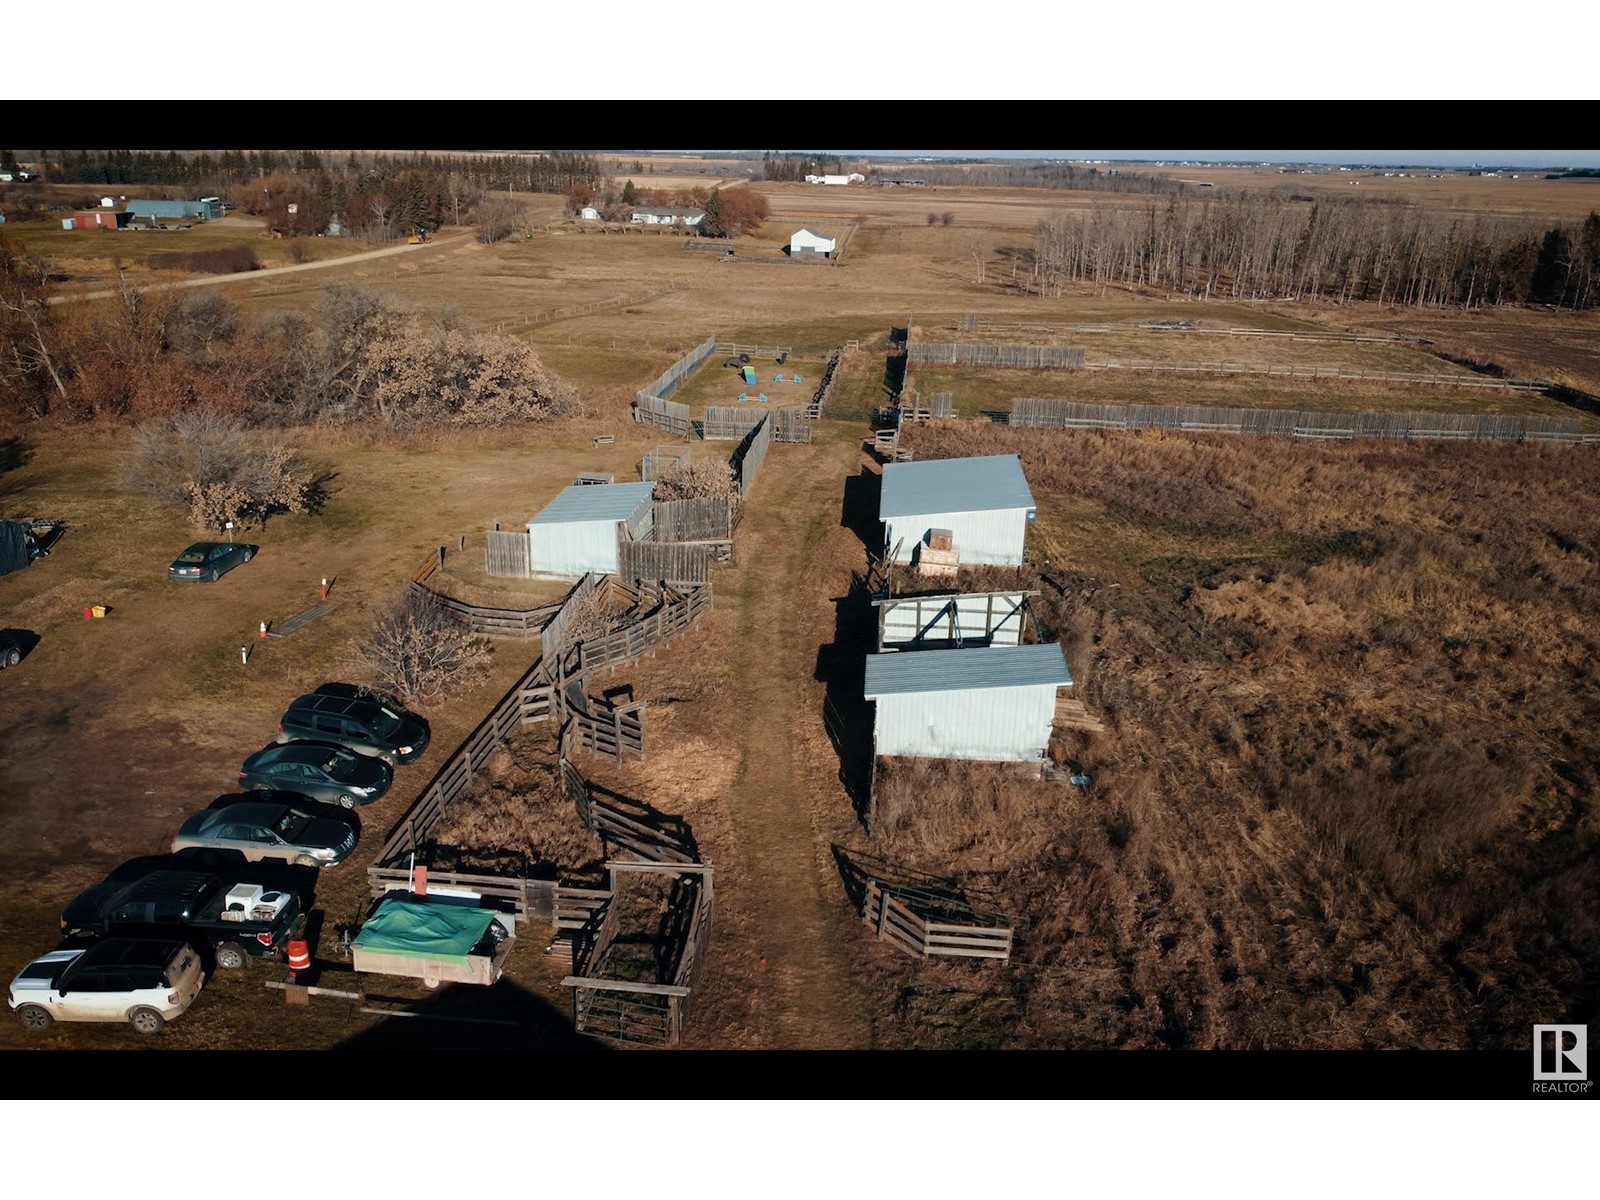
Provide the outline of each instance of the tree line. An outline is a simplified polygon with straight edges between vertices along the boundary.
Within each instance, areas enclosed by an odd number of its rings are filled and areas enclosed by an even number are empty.
[[[43,189],[32,196],[34,207],[49,207],[51,184],[90,183],[109,187],[131,185],[167,190],[174,199],[214,194],[292,237],[323,234],[336,219],[343,231],[377,241],[389,241],[413,232],[471,220],[487,192],[501,190],[563,194],[583,185],[594,189],[605,183],[600,159],[590,154],[494,155],[358,152],[336,155],[310,151],[238,151],[202,152],[112,150],[40,151],[34,155]]]
[[[1058,297],[1066,283],[1144,287],[1208,298],[1369,300],[1404,306],[1476,306],[1531,302],[1586,309],[1600,302],[1600,214],[1548,228],[1527,218],[1440,213],[1380,199],[1320,199],[1254,191],[1197,198],[1181,194],[1135,206],[1096,202],[1086,214],[1042,222],[1036,227],[1027,289]]]

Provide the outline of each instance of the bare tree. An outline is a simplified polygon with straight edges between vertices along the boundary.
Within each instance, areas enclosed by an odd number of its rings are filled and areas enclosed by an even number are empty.
[[[456,622],[432,593],[410,587],[377,613],[365,637],[354,647],[349,666],[379,688],[406,703],[424,704],[475,685],[487,672],[492,650],[487,641]]]

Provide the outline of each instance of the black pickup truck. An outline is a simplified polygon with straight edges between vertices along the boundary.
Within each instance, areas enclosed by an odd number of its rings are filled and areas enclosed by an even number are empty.
[[[290,891],[271,891],[258,884],[229,882],[216,874],[162,869],[130,882],[109,880],[86,890],[67,905],[60,918],[64,937],[138,936],[143,933],[171,937],[175,932],[211,947],[217,966],[230,969],[244,967],[252,959],[281,956],[303,917],[300,897]]]

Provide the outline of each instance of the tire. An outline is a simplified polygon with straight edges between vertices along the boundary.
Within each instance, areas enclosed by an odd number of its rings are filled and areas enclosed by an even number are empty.
[[[243,553],[241,562],[246,563],[250,562],[253,556],[255,550],[246,548]]]
[[[301,854],[294,861],[294,865],[305,867],[316,867],[319,865],[318,860],[309,855]]]
[[[35,1032],[41,1032],[50,1028],[54,1022],[54,1017],[47,1009],[41,1006],[32,1004],[26,1004],[21,1006],[16,1010],[18,1018],[24,1027]]]
[[[268,784],[258,782],[251,785],[251,791],[258,793],[268,793],[275,790]]]
[[[164,1027],[165,1019],[157,1010],[147,1007],[137,1007],[130,1011],[128,1018],[131,1025],[139,1032],[145,1034],[153,1034],[158,1032]]]
[[[344,809],[352,809],[356,806],[354,797],[348,794],[340,794],[337,799],[337,803]]]
[[[207,581],[215,583],[217,582],[220,576],[220,572],[214,568],[208,573]]]
[[[218,968],[228,970],[238,970],[249,966],[249,956],[240,944],[233,942],[226,942],[218,945],[215,949],[215,960]]]
[[[6,668],[12,668],[20,664],[21,656],[20,652],[17,648],[13,647],[6,651],[3,660],[0,665]]]

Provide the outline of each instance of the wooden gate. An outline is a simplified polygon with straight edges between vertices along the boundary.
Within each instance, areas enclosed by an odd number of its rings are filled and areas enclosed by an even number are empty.
[[[514,531],[493,530],[486,533],[486,574],[495,577],[531,577],[530,540],[526,530]]]

